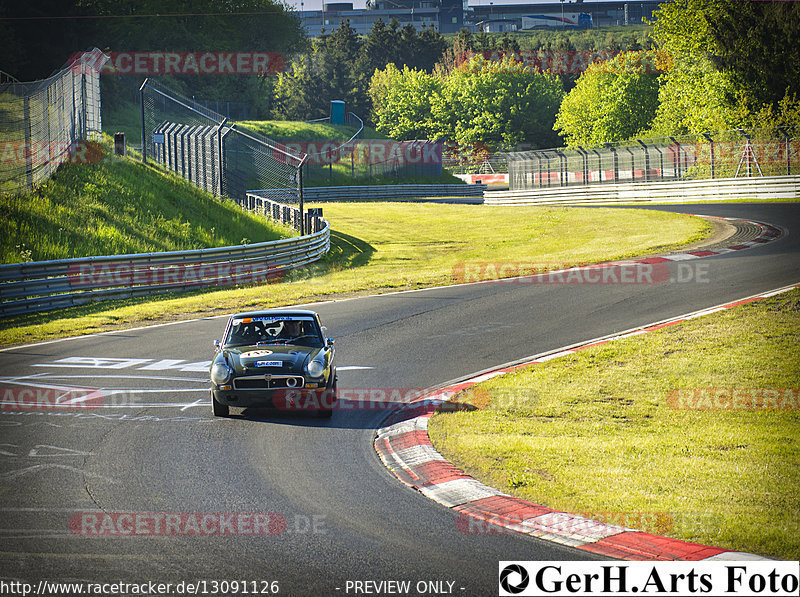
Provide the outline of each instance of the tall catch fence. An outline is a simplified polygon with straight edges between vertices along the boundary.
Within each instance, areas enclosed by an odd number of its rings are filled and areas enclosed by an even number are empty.
[[[351,137],[345,141],[314,141],[290,143],[286,146],[296,152],[301,151],[308,154],[304,177],[309,186],[330,185],[333,181],[345,184],[367,184],[370,178],[409,178],[440,177],[442,172],[442,144],[438,142],[417,140],[399,141],[388,139],[363,139],[363,121],[352,112],[348,112],[343,123],[354,131]],[[323,118],[309,122],[327,122],[331,118]]]
[[[271,200],[283,204],[298,204],[301,214],[303,209],[303,187],[302,166],[307,158],[303,153],[294,153],[286,146],[257,133],[238,126],[227,118],[149,77],[140,88],[143,160],[151,159],[200,187],[218,196],[226,196],[239,201],[244,200],[249,189],[258,189]],[[301,217],[294,220],[301,233],[305,233],[305,219]]]
[[[443,160],[443,167],[455,175],[472,174],[502,174],[508,172],[508,161],[504,152],[493,152],[483,143],[469,144],[448,143],[444,145]]]
[[[0,78],[0,192],[17,193],[32,189],[49,178],[61,164],[71,159],[83,159],[82,150],[78,145],[81,140],[95,140],[101,134],[101,112],[99,71],[109,58],[99,50],[94,50],[73,56],[61,70],[46,79],[32,82],[19,82],[7,76]]]
[[[681,136],[613,143],[608,143],[601,147],[582,147],[560,148],[507,153],[510,190],[576,186],[607,183],[694,180],[756,176],[775,176],[795,174],[800,170],[800,144],[788,129],[758,129],[749,131],[736,130],[693,136]]]

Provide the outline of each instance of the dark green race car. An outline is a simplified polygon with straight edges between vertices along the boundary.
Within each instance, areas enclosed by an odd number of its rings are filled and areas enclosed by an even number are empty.
[[[275,408],[283,410],[313,412],[320,416],[330,417],[336,400],[337,377],[335,368],[333,340],[324,336],[324,329],[316,312],[305,310],[268,310],[235,314],[229,319],[222,341],[214,341],[217,353],[210,366],[212,408],[214,416],[228,416],[230,406]]]

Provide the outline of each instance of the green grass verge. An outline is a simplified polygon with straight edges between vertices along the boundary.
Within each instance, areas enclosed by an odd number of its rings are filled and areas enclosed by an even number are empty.
[[[267,121],[246,121],[238,122],[237,126],[254,131],[274,140],[284,142],[295,141],[299,142],[346,141],[358,131],[358,127],[334,125],[324,122],[284,121],[269,120]],[[387,139],[389,138],[370,127],[365,126],[362,132],[362,139]]]
[[[484,409],[434,415],[428,431],[436,448],[459,467],[489,485],[538,504],[644,530],[694,542],[792,560],[800,558],[800,470],[798,392],[800,385],[800,289],[639,336],[609,343],[491,380],[470,390],[474,397],[491,398]],[[793,409],[676,409],[674,389],[738,388],[748,397],[755,388],[792,388]],[[689,405],[702,404],[700,390],[690,393]]]
[[[146,166],[133,159],[114,156],[110,139],[103,142],[104,156],[98,164],[63,164],[52,178],[30,193],[0,195],[0,248],[3,264],[91,256],[192,249],[268,241],[295,235],[292,230],[246,212],[230,201],[223,201],[180,178],[151,165]]]
[[[357,158],[352,162],[346,157],[331,166],[311,164],[307,165],[304,171],[304,181],[307,186],[314,187],[323,186],[409,184],[465,184],[462,180],[445,171],[437,178],[420,174],[430,168],[416,166],[412,164],[401,168],[399,172],[388,174],[382,174],[380,165],[370,166]],[[308,152],[323,151],[326,142],[342,143],[348,140],[357,132],[359,128],[333,125],[323,122],[314,123],[290,121],[244,121],[236,125],[262,134],[274,140],[286,143],[296,142],[316,144],[315,148],[303,147]],[[364,127],[360,141],[373,139],[386,140],[386,136],[369,127]]]
[[[582,264],[666,250],[700,239],[711,231],[704,219],[650,210],[588,209],[560,207],[486,207],[480,206],[396,203],[323,204],[325,217],[333,223],[330,253],[317,264],[289,275],[283,283],[260,286],[199,291],[192,293],[93,304],[47,313],[0,319],[0,344],[8,345],[133,326],[145,323],[214,314],[255,307],[270,307],[395,290],[417,288],[454,283],[454,270],[460,263],[511,261]]]

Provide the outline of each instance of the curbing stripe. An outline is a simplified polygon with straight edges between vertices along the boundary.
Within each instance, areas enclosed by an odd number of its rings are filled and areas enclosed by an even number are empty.
[[[450,508],[492,496],[502,495],[499,491],[489,487],[469,477],[466,477],[448,481],[431,486],[425,487],[420,487],[420,491],[428,497]]]
[[[462,533],[518,532],[598,554],[626,560],[770,560],[761,556],[668,538],[557,511],[505,494],[470,477],[445,460],[433,447],[427,433],[428,420],[443,402],[442,395],[450,396],[481,381],[597,345],[654,331],[688,320],[780,294],[800,287],[800,282],[789,286],[643,327],[625,333],[532,357],[522,362],[496,369],[438,390],[393,412],[386,420],[399,421],[377,430],[374,446],[382,461],[401,481],[441,504],[460,512],[455,524]]]
[[[713,556],[721,556],[716,559],[724,559],[723,555],[727,550],[636,531],[631,531],[600,540],[595,543],[580,546],[579,549],[620,559],[633,560],[686,561],[701,561]]]

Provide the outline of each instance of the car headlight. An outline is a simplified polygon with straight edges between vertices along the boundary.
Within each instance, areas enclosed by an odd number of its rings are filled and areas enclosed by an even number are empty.
[[[317,360],[311,360],[306,367],[306,370],[309,376],[313,378],[318,378],[322,376],[324,371],[324,364]]]
[[[222,385],[227,383],[230,379],[233,373],[230,367],[226,364],[221,362],[216,362],[211,368],[210,376],[212,381],[217,385]]]

